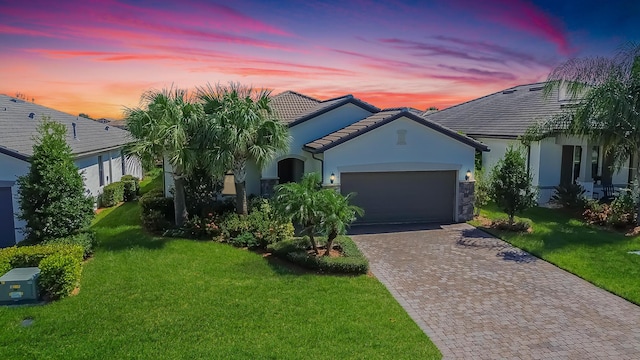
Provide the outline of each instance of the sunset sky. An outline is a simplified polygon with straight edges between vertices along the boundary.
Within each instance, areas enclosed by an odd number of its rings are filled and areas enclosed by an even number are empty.
[[[172,86],[191,88],[208,83],[235,81],[272,89],[276,93],[289,89],[323,99],[350,93],[379,107],[410,106],[422,109],[432,106],[443,108],[515,85],[544,80],[551,69],[563,61],[576,56],[610,55],[626,41],[640,41],[640,0],[534,1],[514,0],[370,1],[231,1],[221,2],[192,0],[168,2],[150,1],[73,0],[55,1],[0,1],[0,92],[12,96],[21,93],[40,104],[75,114],[82,112],[95,117],[121,118],[123,108],[137,105],[143,90]]]

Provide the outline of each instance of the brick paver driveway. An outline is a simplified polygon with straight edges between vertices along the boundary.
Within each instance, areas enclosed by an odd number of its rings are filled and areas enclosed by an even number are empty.
[[[352,237],[370,261],[372,272],[388,289],[438,347],[446,358],[527,359],[546,359],[550,358],[573,359],[599,358],[604,359],[640,359],[640,308],[544,261],[531,256],[466,224],[430,228],[418,227],[413,229],[384,227],[354,228]]]

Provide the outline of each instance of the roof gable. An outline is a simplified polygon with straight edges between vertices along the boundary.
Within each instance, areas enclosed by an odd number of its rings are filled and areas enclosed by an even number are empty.
[[[287,91],[272,97],[271,106],[277,118],[289,127],[292,127],[321,115],[346,104],[353,104],[371,112],[378,112],[380,109],[357,98],[352,95],[348,95],[321,101],[293,91]]]
[[[405,108],[398,108],[394,109],[385,109],[357,122],[337,131],[308,143],[304,145],[304,149],[313,153],[321,153],[336,146],[400,118],[405,117],[429,128],[482,151],[488,151],[487,146],[477,141],[417,115],[409,109]]]
[[[435,112],[423,113],[423,117],[447,127],[471,136],[489,136],[515,138],[524,134],[532,124],[549,120],[552,116],[562,113],[571,102],[559,99],[559,93],[556,89],[546,97],[543,90],[545,83],[535,83],[533,84],[522,85],[507,89],[475,99]]]
[[[37,128],[43,116],[47,116],[52,120],[67,126],[67,142],[71,147],[73,155],[78,156],[95,152],[119,147],[131,141],[130,134],[124,130],[88,119],[79,117],[40,105],[0,94],[0,152],[26,161],[33,153],[34,138],[37,134]],[[73,136],[73,123],[76,123],[76,137]]]

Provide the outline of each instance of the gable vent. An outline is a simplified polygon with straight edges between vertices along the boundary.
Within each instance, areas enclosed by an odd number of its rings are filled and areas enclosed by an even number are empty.
[[[109,130],[109,126],[106,126],[105,129],[105,131],[108,131]]]
[[[27,116],[32,119],[33,119],[35,115],[36,114],[32,112]]]

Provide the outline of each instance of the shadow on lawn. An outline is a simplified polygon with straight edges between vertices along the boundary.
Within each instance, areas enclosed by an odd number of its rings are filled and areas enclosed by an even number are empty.
[[[126,250],[134,248],[159,249],[172,239],[168,238],[156,237],[143,230],[140,224],[140,210],[137,202],[131,202],[122,204],[114,209],[109,209],[108,213],[94,223],[91,229],[95,230],[98,242],[97,248],[109,251],[115,251]]]

